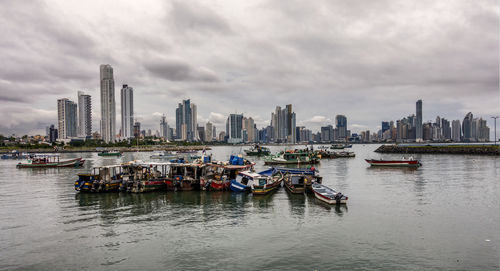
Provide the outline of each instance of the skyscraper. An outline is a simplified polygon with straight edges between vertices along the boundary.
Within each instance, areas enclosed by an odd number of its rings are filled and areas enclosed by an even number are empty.
[[[160,137],[164,138],[166,140],[170,140],[169,129],[168,124],[166,120],[166,116],[164,115],[163,115],[160,121]]]
[[[275,112],[271,116],[271,125],[273,128],[273,138],[272,136],[274,142],[281,142],[296,143],[296,116],[292,109],[292,104],[288,104],[284,110],[280,106],[276,106]]]
[[[246,130],[247,134],[247,142],[255,142],[255,133],[254,126],[255,126],[253,118],[249,117],[249,118],[244,117],[243,120],[243,130]]]
[[[115,142],[116,130],[116,123],[115,100],[115,93],[114,84],[113,69],[109,64],[100,65],[100,83],[101,105],[101,136],[105,143]]]
[[[460,120],[454,120],[452,121],[451,134],[451,139],[455,142],[460,142],[461,140],[461,129]]]
[[[213,128],[215,127],[211,122],[207,122],[205,128],[205,136],[204,141],[207,142],[211,142],[213,138],[213,134],[214,130]]]
[[[418,100],[416,103],[416,122],[415,126],[416,130],[416,140],[417,142],[421,142],[423,139],[423,135],[422,116],[422,100]]]
[[[124,84],[121,90],[121,127],[122,125],[121,132],[121,137],[127,139],[133,136],[134,113],[133,106],[133,88],[128,86],[127,84]]]
[[[78,137],[90,137],[92,130],[92,117],[91,110],[92,112],[91,100],[91,96],[85,94],[81,91],[78,91]]]
[[[473,129],[472,125],[473,123],[473,115],[470,111],[469,113],[467,113],[462,123],[462,125],[463,141],[464,141],[468,142],[473,141],[473,135],[472,137]]]
[[[243,136],[242,132],[243,124],[243,114],[230,114],[226,122],[226,135],[228,138],[228,143],[239,143],[243,141]]]
[[[344,141],[347,137],[347,118],[343,115],[337,115],[336,118],[336,127],[338,131],[338,135],[337,139],[344,139]]]
[[[178,104],[178,108],[176,110],[176,138],[182,140],[189,141],[193,141],[198,139],[197,124],[197,109],[196,105],[191,103],[189,98]]]
[[[77,104],[73,102],[66,98],[57,100],[58,108],[58,126],[59,138],[66,139],[77,136]]]

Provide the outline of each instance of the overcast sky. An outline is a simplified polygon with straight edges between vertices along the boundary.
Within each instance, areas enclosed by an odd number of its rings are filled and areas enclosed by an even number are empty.
[[[47,1],[1,0],[0,8],[0,134],[27,134],[44,133],[47,125],[57,123],[56,99],[66,97],[76,101],[77,91],[82,90],[93,96],[93,130],[97,130],[100,117],[99,64],[110,64],[114,67],[117,114],[117,132],[120,127],[120,89],[122,84],[133,86],[136,117],[146,129],[159,129],[159,117],[165,113],[170,124],[175,126],[175,108],[182,99],[190,98],[198,107],[198,121],[201,126],[209,119],[221,130],[228,114],[238,112],[254,118],[259,128],[268,124],[276,105],[292,104],[297,116],[297,124],[316,130],[322,125],[332,124],[336,114],[347,115],[349,128],[354,132],[379,129],[381,120],[395,120],[415,113],[415,100],[423,99],[424,120],[435,120],[436,116],[462,120],[467,111],[486,119],[493,133],[493,123],[490,116],[500,114],[499,68],[499,1],[442,0],[396,1],[335,0],[295,1],[217,1],[164,1],[160,0],[122,1],[75,1],[69,0]]]

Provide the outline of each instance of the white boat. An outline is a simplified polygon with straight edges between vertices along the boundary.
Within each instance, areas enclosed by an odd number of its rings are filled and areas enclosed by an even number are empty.
[[[346,204],[348,199],[348,197],[339,192],[335,191],[335,190],[321,184],[317,183],[313,183],[312,185],[312,189],[314,193],[316,198],[326,203],[331,204]]]
[[[161,151],[154,151],[152,155],[149,157],[152,159],[166,159],[175,158],[176,154],[171,152]]]

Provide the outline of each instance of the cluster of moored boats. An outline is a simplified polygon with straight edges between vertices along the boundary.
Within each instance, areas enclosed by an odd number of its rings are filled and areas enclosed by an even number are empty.
[[[137,193],[152,191],[190,191],[194,190],[207,191],[228,191],[240,193],[248,192],[257,195],[264,195],[272,193],[283,186],[291,193],[296,194],[314,193],[317,199],[330,204],[345,204],[348,198],[343,194],[321,184],[323,180],[317,173],[314,167],[303,169],[279,168],[275,167],[259,172],[254,171],[254,164],[240,156],[230,156],[229,161],[211,161],[210,157],[205,156],[192,162],[179,163],[175,162],[154,162],[132,161],[116,165],[96,167],[89,173],[80,173],[75,183],[75,190],[82,192],[117,192],[122,191]]]

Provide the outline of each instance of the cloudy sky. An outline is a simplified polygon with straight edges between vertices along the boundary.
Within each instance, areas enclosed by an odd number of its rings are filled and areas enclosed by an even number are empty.
[[[424,120],[434,120],[437,115],[450,119],[462,119],[468,111],[487,119],[493,133],[493,123],[489,116],[500,115],[499,69],[499,6],[496,0],[476,1],[464,0],[374,1],[346,0],[284,1],[237,1],[233,0],[183,1],[144,0],[140,1],[76,1],[71,0],[47,1],[3,0],[0,4],[0,134],[44,133],[45,126],[57,123],[56,99],[66,97],[76,101],[77,90],[83,90],[93,96],[94,131],[98,129],[100,114],[99,87],[99,64],[110,64],[114,67],[118,113],[120,88],[123,83],[134,87],[135,115],[145,128],[158,129],[159,116],[166,114],[170,124],[175,124],[175,107],[180,100],[189,98],[198,105],[198,122],[203,125],[208,119],[222,129],[227,114],[237,112],[254,118],[259,128],[269,124],[271,113],[277,105],[293,104],[298,124],[316,130],[323,125],[332,123],[337,113],[346,115],[352,132],[369,129],[376,132],[382,120],[395,120],[414,113],[416,100],[422,99],[424,103]]]

